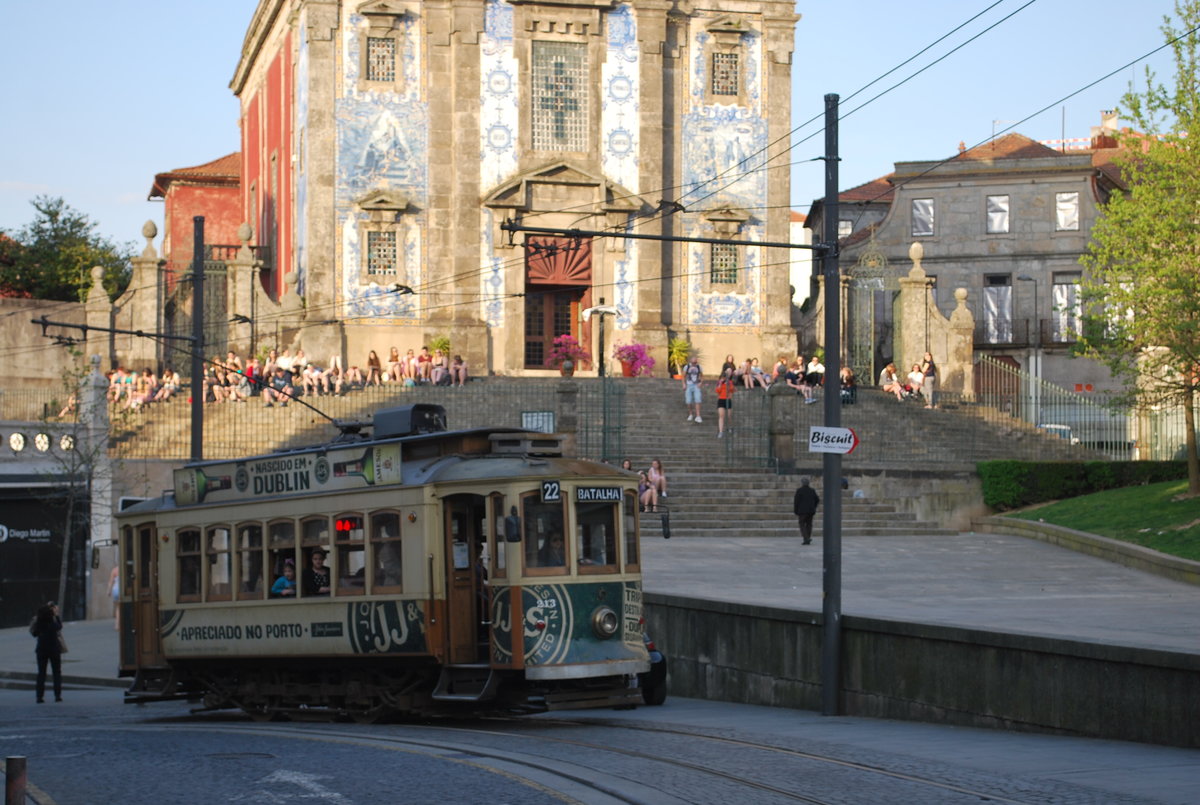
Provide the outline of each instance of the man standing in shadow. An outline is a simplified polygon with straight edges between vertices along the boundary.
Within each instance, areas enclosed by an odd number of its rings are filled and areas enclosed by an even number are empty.
[[[811,488],[809,477],[801,477],[800,486],[796,491],[794,497],[794,513],[798,516],[799,527],[804,545],[811,544],[813,519],[820,501],[819,497],[815,490]]]

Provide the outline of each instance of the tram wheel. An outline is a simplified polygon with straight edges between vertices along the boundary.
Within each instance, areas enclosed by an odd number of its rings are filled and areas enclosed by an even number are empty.
[[[665,703],[667,691],[664,684],[642,687],[642,692],[643,700],[646,705],[655,706],[660,706]]]

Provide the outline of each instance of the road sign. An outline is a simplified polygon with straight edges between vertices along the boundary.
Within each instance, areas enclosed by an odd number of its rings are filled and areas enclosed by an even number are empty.
[[[852,452],[860,442],[852,429],[848,428],[813,426],[810,429],[809,452],[848,454]]]

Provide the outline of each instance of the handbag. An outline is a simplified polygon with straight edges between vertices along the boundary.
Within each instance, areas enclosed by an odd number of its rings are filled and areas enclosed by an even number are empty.
[[[68,647],[64,637],[61,631],[57,632],[57,637],[59,652],[60,654],[64,654],[68,653]]]

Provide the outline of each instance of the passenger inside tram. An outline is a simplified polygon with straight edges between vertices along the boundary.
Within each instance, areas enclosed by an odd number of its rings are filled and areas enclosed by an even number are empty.
[[[543,567],[560,567],[565,565],[565,550],[563,534],[558,530],[550,532],[539,552],[539,565]]]
[[[295,568],[293,560],[289,558],[285,561],[282,575],[273,584],[271,590],[272,597],[295,597],[296,593]]]
[[[310,567],[304,570],[302,591],[305,596],[325,596],[330,594],[330,573],[325,564],[327,552],[324,548],[318,547],[312,550],[310,557]]]

